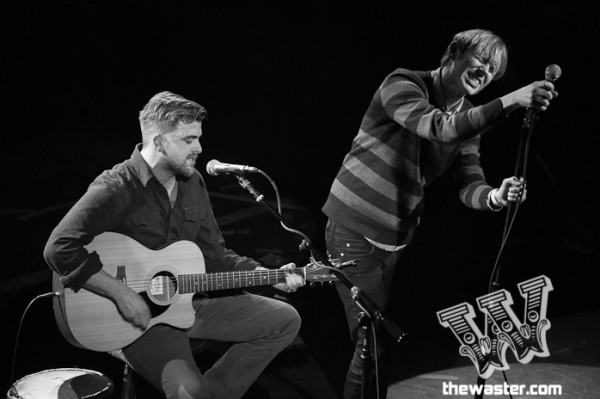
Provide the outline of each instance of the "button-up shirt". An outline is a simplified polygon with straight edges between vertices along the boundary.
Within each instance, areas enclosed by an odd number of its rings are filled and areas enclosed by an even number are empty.
[[[204,256],[207,272],[218,272],[236,270],[253,270],[260,264],[249,258],[243,257],[226,248],[223,237],[214,217],[205,183],[198,170],[190,177],[177,177],[177,199],[172,207],[167,191],[158,180],[140,153],[141,145],[137,145],[130,158],[98,176],[78,202],[73,206],[51,234],[44,250],[44,256],[50,267],[60,275],[64,285],[78,291],[88,278],[103,267],[97,252],[89,253],[85,246],[101,233],[108,231],[124,234],[150,249],[158,249],[178,240],[188,240],[197,244]]]

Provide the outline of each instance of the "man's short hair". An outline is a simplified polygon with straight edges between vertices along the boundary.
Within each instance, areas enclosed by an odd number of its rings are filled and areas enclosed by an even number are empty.
[[[207,118],[207,112],[205,108],[196,102],[187,99],[177,94],[168,91],[164,91],[154,95],[139,113],[139,120],[144,144],[155,134],[166,134],[176,129],[177,125],[181,122],[187,124],[197,121],[201,121]]]

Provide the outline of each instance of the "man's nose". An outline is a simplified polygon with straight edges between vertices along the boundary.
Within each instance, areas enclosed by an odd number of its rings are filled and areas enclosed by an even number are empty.
[[[196,141],[194,147],[194,151],[198,153],[198,154],[202,153],[202,147],[199,141]]]

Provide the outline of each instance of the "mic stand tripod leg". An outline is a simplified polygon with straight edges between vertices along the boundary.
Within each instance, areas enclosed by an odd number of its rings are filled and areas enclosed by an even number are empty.
[[[360,357],[361,361],[360,369],[361,373],[361,399],[369,399],[371,394],[371,376],[373,367],[371,343],[371,335],[375,333],[371,330],[371,319],[367,316],[365,312],[360,312],[358,316],[359,333],[359,337],[362,341],[362,345]],[[376,385],[379,381],[375,381]],[[360,333],[360,332],[362,332],[362,337]]]
[[[474,399],[479,399],[483,398],[483,393],[486,382],[486,379],[485,379],[478,375],[476,384],[478,389],[476,392]]]

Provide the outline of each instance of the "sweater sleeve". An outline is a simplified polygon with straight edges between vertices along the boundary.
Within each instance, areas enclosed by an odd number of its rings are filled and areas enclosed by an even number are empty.
[[[486,104],[468,109],[453,115],[448,115],[438,108],[431,104],[426,86],[416,73],[402,69],[398,69],[387,77],[380,87],[380,100],[388,116],[396,122],[422,138],[430,141],[451,144],[455,144],[481,134],[506,118],[500,98],[496,99]]]
[[[490,210],[487,201],[488,196],[492,188],[485,180],[484,172],[480,164],[480,155],[479,150],[480,140],[480,136],[476,136],[462,144],[459,155],[455,160],[453,164],[453,177],[459,189],[459,198],[461,202],[471,209],[482,210]]]

